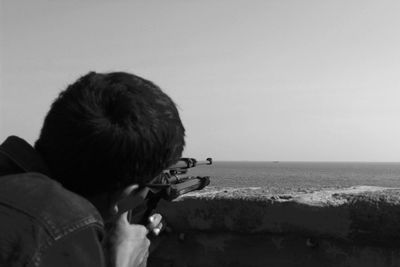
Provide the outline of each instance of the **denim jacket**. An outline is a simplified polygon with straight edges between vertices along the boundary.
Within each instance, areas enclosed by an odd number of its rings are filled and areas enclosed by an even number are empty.
[[[103,221],[95,207],[87,200],[76,194],[65,189],[57,182],[48,177],[49,173],[46,166],[40,157],[28,143],[17,137],[11,135],[0,147],[0,266],[105,266],[104,255],[101,244],[101,240],[103,233]]]

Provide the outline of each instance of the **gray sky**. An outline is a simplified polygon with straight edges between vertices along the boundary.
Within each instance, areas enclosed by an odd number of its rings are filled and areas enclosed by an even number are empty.
[[[1,8],[1,57],[0,140],[11,134],[19,135],[32,143],[37,137],[45,114],[56,95],[70,83],[89,71],[128,71],[152,80],[174,99],[179,106],[181,116],[187,130],[187,146],[184,155],[200,158],[211,156],[219,160],[375,161],[400,161],[400,2],[380,0],[308,0],[220,1],[214,0],[192,1],[37,1],[3,0]]]

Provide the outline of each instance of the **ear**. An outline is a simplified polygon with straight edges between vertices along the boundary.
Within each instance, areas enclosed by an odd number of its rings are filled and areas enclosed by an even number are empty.
[[[136,184],[132,184],[124,188],[117,196],[114,200],[111,206],[111,214],[114,215],[118,214],[118,208],[117,204],[119,201],[120,200],[127,197],[128,196],[135,190],[139,188],[140,187]]]

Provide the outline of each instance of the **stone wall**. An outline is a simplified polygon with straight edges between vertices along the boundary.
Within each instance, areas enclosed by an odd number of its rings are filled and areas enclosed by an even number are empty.
[[[166,218],[169,227],[168,231],[154,241],[148,266],[323,266],[400,266],[400,189],[362,186],[351,188],[277,194],[266,188],[211,188],[198,192],[188,194],[172,202],[161,202],[157,210]]]

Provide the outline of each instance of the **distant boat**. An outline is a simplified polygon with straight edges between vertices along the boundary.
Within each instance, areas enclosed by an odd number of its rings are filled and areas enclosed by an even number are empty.
[[[271,163],[279,163],[279,161],[274,161]]]

